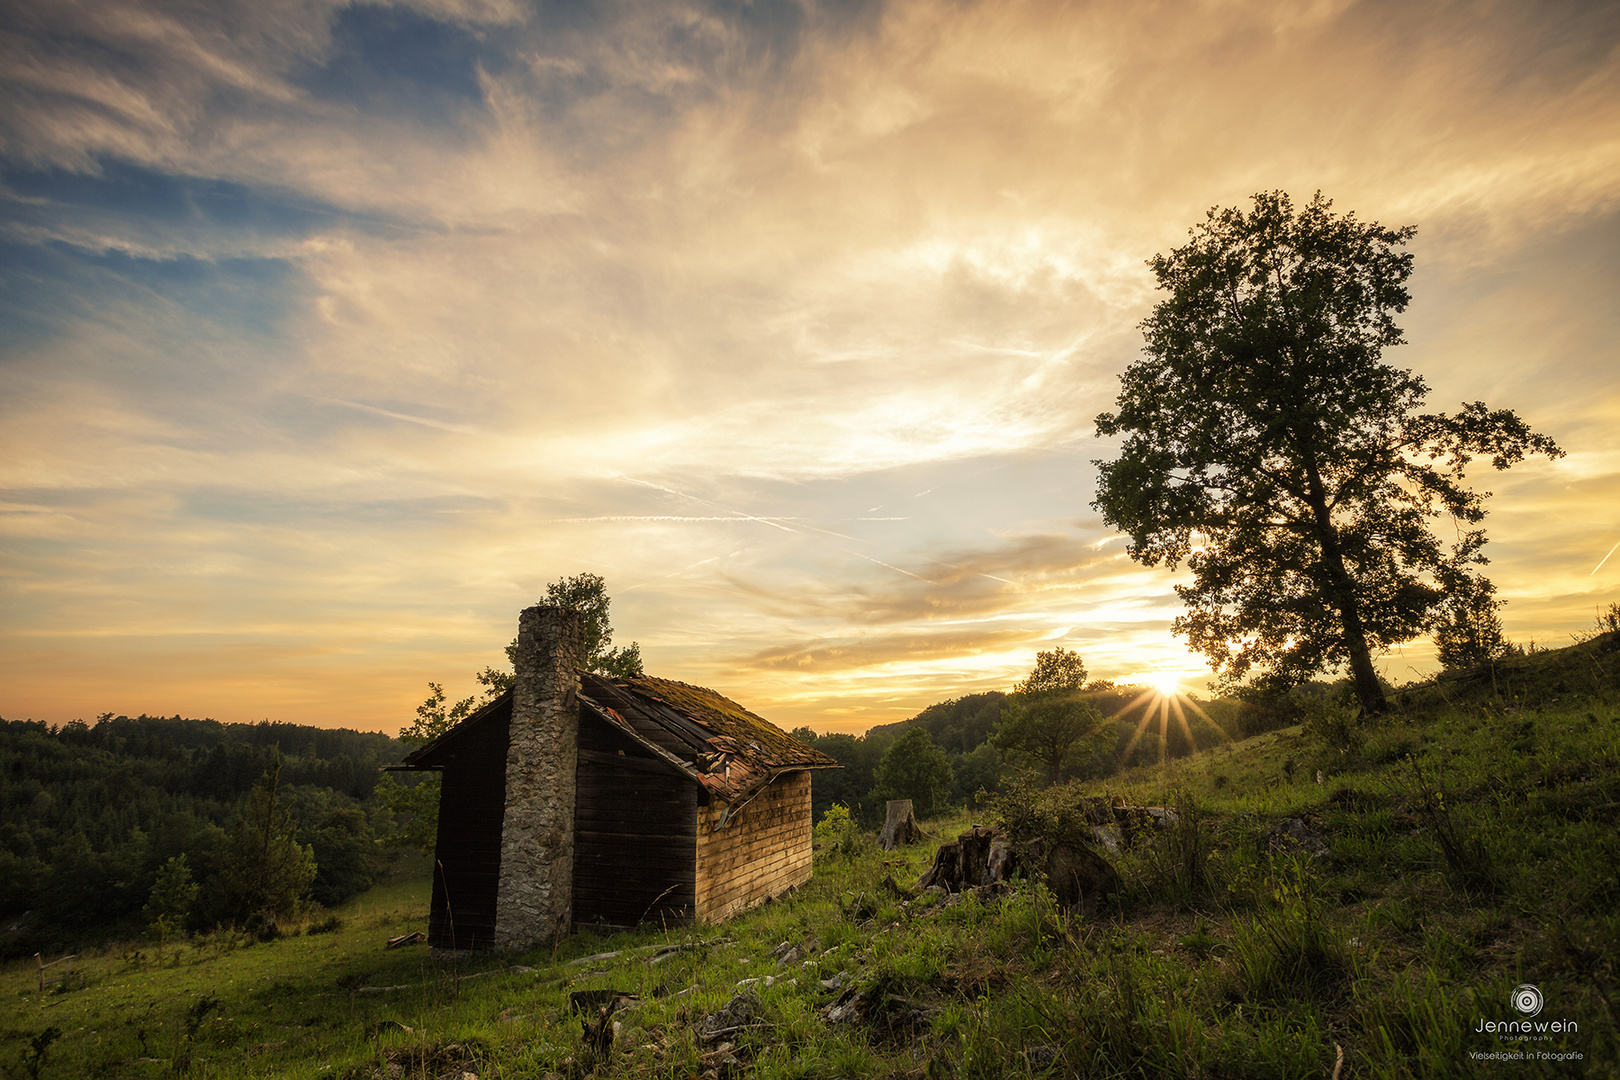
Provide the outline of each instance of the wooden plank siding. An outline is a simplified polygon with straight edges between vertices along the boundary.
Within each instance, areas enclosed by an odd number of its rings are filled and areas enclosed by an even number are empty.
[[[493,947],[505,804],[506,757],[509,740],[510,706],[501,714],[494,715],[473,728],[443,761],[432,898],[430,907],[429,942],[433,947],[460,950]]]
[[[587,714],[581,715],[574,840],[574,924],[632,927],[648,922],[672,925],[690,921],[694,908],[696,826],[698,806],[698,786],[600,718]]]
[[[812,871],[810,789],[810,772],[798,771],[782,775],[754,797],[720,831],[713,831],[725,808],[719,803],[699,809],[697,819],[697,880],[695,898],[696,918],[718,922],[810,879]]]

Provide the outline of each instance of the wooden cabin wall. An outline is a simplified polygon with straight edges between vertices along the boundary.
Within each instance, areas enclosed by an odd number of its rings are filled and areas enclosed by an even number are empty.
[[[643,922],[672,925],[690,922],[694,909],[696,825],[698,809],[698,785],[599,718],[588,714],[581,716],[574,846],[574,926],[597,922],[631,928]]]
[[[451,949],[487,949],[493,947],[505,803],[506,754],[509,740],[510,708],[471,727],[443,766],[428,942],[435,947]]]
[[[719,802],[698,810],[696,912],[699,919],[718,922],[810,879],[812,870],[811,782],[808,770],[782,775],[745,805],[723,830],[713,831],[724,808]]]

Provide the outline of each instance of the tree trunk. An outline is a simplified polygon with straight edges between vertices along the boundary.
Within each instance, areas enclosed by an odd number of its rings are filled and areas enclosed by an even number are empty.
[[[1308,484],[1307,501],[1311,508],[1324,563],[1332,585],[1332,599],[1339,612],[1344,642],[1357,695],[1364,712],[1372,715],[1387,712],[1388,703],[1372,663],[1355,596],[1354,584],[1344,563],[1336,529],[1333,524],[1324,486],[1310,449],[1305,447],[1305,464]]]
[[[912,800],[889,800],[886,805],[886,820],[880,838],[881,845],[886,850],[892,850],[897,847],[914,843],[922,838],[922,833],[914,817]]]

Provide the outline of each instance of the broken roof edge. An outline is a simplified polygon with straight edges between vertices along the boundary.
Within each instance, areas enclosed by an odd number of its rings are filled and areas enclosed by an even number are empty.
[[[704,738],[714,749],[752,760],[751,764],[771,769],[789,769],[842,768],[836,760],[797,739],[770,721],[737,702],[710,688],[652,676],[642,676],[613,680],[592,676],[620,694],[627,691],[664,707],[709,733]],[[745,750],[744,737],[754,745]]]
[[[838,761],[800,741],[754,712],[712,689],[648,676],[615,680],[581,669],[578,701],[600,719],[626,735],[649,754],[698,784],[713,798],[731,805],[748,799],[785,773],[844,767]],[[385,771],[426,771],[443,769],[445,752],[471,730],[504,712],[509,716],[514,692],[510,687],[465,718],[406,756],[399,765],[385,767]],[[626,696],[643,699],[614,702],[681,737],[681,733],[670,729],[668,719],[645,707],[654,701],[691,728],[708,733],[698,740],[692,732],[681,739],[694,750],[691,762],[652,741],[610,704],[597,698]],[[739,723],[753,739],[752,753],[738,746]],[[693,745],[699,740],[710,747],[706,752]],[[733,763],[740,767],[740,775],[733,776]]]
[[[421,771],[442,769],[443,762],[431,760],[446,747],[463,736],[471,728],[484,722],[498,713],[503,705],[509,709],[512,697],[512,688],[508,688],[475,711],[406,756],[399,765],[386,767],[383,771]]]

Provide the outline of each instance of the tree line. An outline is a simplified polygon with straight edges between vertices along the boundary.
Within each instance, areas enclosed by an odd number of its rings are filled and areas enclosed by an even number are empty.
[[[243,835],[275,814],[274,842],[299,849],[298,895],[330,906],[369,887],[377,871],[377,837],[388,825],[373,796],[380,768],[399,759],[402,744],[386,735],[281,723],[225,724],[212,720],[103,714],[93,723],[77,721],[55,726],[37,721],[0,721],[0,955],[23,955],[102,934],[138,930],[161,916],[168,931],[263,920],[262,904],[255,913],[248,863],[265,861],[264,844],[255,855]],[[148,910],[160,883],[168,887],[170,901]],[[173,900],[190,896],[181,912]]]
[[[994,794],[1015,775],[1051,785],[1073,779],[1107,777],[1122,769],[1188,754],[1237,732],[1246,733],[1290,721],[1292,712],[1234,701],[1200,703],[1210,720],[1189,714],[1186,732],[1177,725],[1161,736],[1141,724],[1142,713],[1157,697],[1145,688],[1089,679],[1079,654],[1060,648],[1038,653],[1030,675],[1007,691],[988,691],[933,704],[909,720],[870,728],[862,737],[843,733],[819,734],[807,726],[794,729],[791,735],[837,760],[844,768],[812,773],[812,810],[817,821],[833,804],[845,806],[856,820],[870,827],[881,822],[887,799],[910,798],[920,816],[978,804],[980,793]]]

